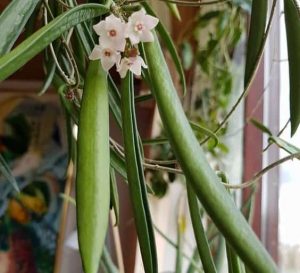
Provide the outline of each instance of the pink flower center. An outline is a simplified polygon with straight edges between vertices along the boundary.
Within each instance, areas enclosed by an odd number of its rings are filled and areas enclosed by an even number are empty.
[[[139,32],[143,30],[144,28],[144,27],[143,23],[139,22],[138,21],[135,25],[135,31]]]
[[[114,37],[117,36],[117,31],[113,29],[109,31],[108,34],[110,37]]]
[[[104,52],[104,56],[106,57],[110,57],[111,56],[111,52],[107,50]]]

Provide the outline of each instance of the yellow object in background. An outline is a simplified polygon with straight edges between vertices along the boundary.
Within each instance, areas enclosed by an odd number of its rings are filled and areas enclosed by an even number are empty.
[[[24,224],[28,223],[30,219],[30,215],[28,211],[24,208],[20,202],[14,199],[12,199],[9,201],[8,208],[8,212],[11,218],[16,221],[22,224]]]

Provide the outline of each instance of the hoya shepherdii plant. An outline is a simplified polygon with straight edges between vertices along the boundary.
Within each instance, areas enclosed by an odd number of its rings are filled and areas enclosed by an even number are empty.
[[[144,159],[139,134],[137,130],[134,103],[134,79],[132,73],[143,76],[156,100],[167,136],[188,183],[192,211],[198,212],[194,202],[197,198],[226,239],[232,262],[238,256],[252,272],[270,273],[277,272],[276,266],[265,250],[236,206],[215,172],[211,169],[184,113],[163,55],[154,27],[158,23],[157,31],[166,44],[180,76],[184,88],[185,84],[180,60],[170,37],[162,24],[155,21],[151,5],[146,2],[108,0],[100,5],[87,3],[78,5],[72,0],[43,2],[43,9],[45,25],[11,51],[11,46],[19,34],[7,30],[0,39],[5,42],[0,49],[0,80],[4,80],[11,75],[42,50],[45,50],[46,80],[56,87],[71,120],[70,125],[79,121],[78,158],[72,158],[78,162],[77,184],[85,186],[77,189],[77,213],[83,217],[79,219],[81,253],[86,273],[96,273],[103,247],[109,206],[109,185],[114,179],[109,180],[109,165],[124,176],[128,181],[145,272],[150,273],[158,273],[155,242],[150,212],[148,207],[147,190],[144,178]],[[261,56],[271,20],[267,24],[267,1],[253,0],[248,52],[248,56],[246,71],[250,71],[245,80],[245,90],[238,103],[247,92]],[[299,67],[300,60],[297,48],[300,39],[299,22],[299,12],[295,0],[285,0],[286,12],[292,16],[286,17],[288,31],[295,28],[292,35],[288,33],[289,52],[291,76],[291,98],[299,96],[299,77],[295,76]],[[20,29],[39,1],[29,0],[13,0],[6,10],[0,17],[0,27],[13,31],[17,23]],[[101,117],[101,104],[109,99],[110,109],[122,129],[124,140],[124,148],[111,139],[103,128],[108,128],[108,113]],[[115,32],[109,32],[110,38],[117,37],[119,42],[113,43],[105,35],[106,24],[113,20],[115,29],[124,30],[118,37]],[[122,80],[120,92],[108,71],[115,63]],[[185,1],[178,0],[170,5],[172,11],[176,14],[174,3],[187,5],[216,4],[223,1],[200,2],[191,0]],[[208,265],[209,249],[200,249],[203,264],[207,265],[206,272],[214,272],[213,264]],[[94,27],[101,37],[95,41],[91,29],[91,19],[102,16],[100,23]],[[291,112],[293,133],[299,125],[298,112],[293,105]],[[217,133],[227,121],[235,106],[215,131]],[[195,225],[198,240],[205,239],[204,233],[199,231]],[[92,240],[94,236],[101,239],[101,245],[95,246]],[[103,203],[101,216],[97,216],[98,202]],[[100,232],[95,225],[101,219],[104,224]],[[88,156],[90,164],[84,164],[83,155]],[[147,24],[151,14],[152,18],[145,32],[141,32]],[[107,190],[102,192],[98,186],[100,182]],[[73,92],[75,96],[67,96],[73,100],[67,100],[65,95]],[[76,95],[83,88],[83,99]],[[102,161],[101,168],[97,169],[97,161]],[[11,18],[21,18],[25,19],[16,22]],[[232,266],[232,273],[240,269]],[[117,200],[113,190],[112,199]],[[142,10],[142,6],[147,10],[148,15]],[[101,97],[97,92],[100,85]],[[259,5],[263,5],[264,9],[258,9]],[[88,179],[92,184],[85,184]],[[97,136],[103,140],[99,143]],[[276,4],[274,0],[272,11]],[[88,62],[89,55],[92,61]]]
[[[128,70],[140,77],[142,68],[148,68],[144,61],[139,55],[138,44],[141,42],[153,42],[154,38],[151,31],[158,23],[158,19],[150,15],[146,15],[144,10],[139,11],[135,12],[128,18],[128,23],[123,22],[121,18],[111,15],[105,18],[105,21],[101,21],[93,27],[95,31],[99,36],[99,45],[95,46],[89,58],[92,60],[100,59],[103,68],[107,71],[116,64],[117,70],[123,79],[126,75]]]

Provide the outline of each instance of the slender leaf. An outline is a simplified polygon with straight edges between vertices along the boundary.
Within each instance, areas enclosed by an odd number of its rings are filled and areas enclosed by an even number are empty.
[[[110,153],[111,165],[121,176],[127,180],[127,175],[126,171],[125,160],[120,156],[112,149],[110,149]]]
[[[135,221],[140,247],[145,272],[150,273],[157,273],[157,262],[155,242],[154,235],[150,213],[148,205],[142,164],[140,155],[134,108],[134,104],[133,83],[132,74],[128,73],[122,84],[122,104],[123,130],[124,145],[126,158],[126,165],[129,188],[134,214]]]
[[[169,140],[166,138],[157,138],[153,139],[146,139],[142,140],[143,145],[155,145],[169,143]]]
[[[197,246],[200,258],[202,262],[203,268],[206,273],[215,273],[217,272],[213,261],[208,242],[202,222],[200,212],[196,195],[190,183],[187,183],[186,186],[187,187],[188,201],[191,219]]]
[[[0,24],[1,28],[0,37],[0,56],[6,53],[10,50],[22,31],[26,23],[30,17],[40,0],[12,0],[5,10],[1,13],[0,18]]]
[[[135,103],[143,102],[149,100],[153,99],[153,97],[152,93],[147,93],[149,94],[143,94],[135,97]]]
[[[244,86],[247,86],[255,69],[260,53],[264,38],[267,18],[268,4],[268,0],[253,0],[252,3],[251,17],[249,34],[247,46],[246,65],[245,69]]]
[[[251,120],[250,118],[250,122],[256,127],[263,132],[269,134],[267,135],[272,135],[272,133],[269,128],[268,128],[263,124],[257,120],[252,118]]]
[[[53,60],[50,64],[50,66],[47,72],[47,74],[42,87],[41,86],[41,90],[38,93],[38,95],[42,95],[47,91],[51,84],[53,80],[55,73],[56,69],[56,65],[54,61]]]
[[[290,90],[290,109],[291,131],[291,135],[294,135],[299,125],[300,121],[300,109],[299,105],[300,101],[300,78],[299,74],[300,70],[300,11],[296,4],[297,0],[284,0],[285,23],[286,27],[287,40],[288,50],[289,68]]]
[[[240,265],[240,263],[239,259],[237,255],[230,245],[227,242],[226,244],[226,251],[227,257],[228,269],[228,273],[242,273]]]
[[[100,15],[108,12],[112,0],[108,0],[107,5],[93,4],[86,4],[80,5],[71,9],[57,17],[52,21],[48,24],[40,29],[28,38],[13,50],[0,58],[0,81],[4,80],[11,75],[56,39],[61,35],[67,30],[83,21],[87,20]]]
[[[185,95],[187,90],[186,86],[186,82],[184,72],[181,61],[176,48],[170,35],[164,25],[160,22],[159,22],[156,28],[158,32],[166,46],[172,58],[175,65],[177,71],[179,75],[181,84],[183,89],[183,94]],[[157,17],[155,13],[147,2],[142,3],[146,11],[151,15]]]
[[[198,142],[191,128],[183,109],[175,88],[165,60],[159,43],[156,36],[154,43],[144,43],[146,59],[149,70],[153,88],[150,90],[154,93],[164,128],[177,158],[187,179],[192,185],[201,203],[216,225],[230,243],[240,255],[244,262],[256,272],[265,273],[277,273],[277,268],[274,262],[240,212],[227,192],[223,185],[220,184],[219,179],[207,161],[205,155]]]
[[[103,69],[99,61],[90,61],[85,80],[78,127],[76,185],[76,212],[79,248],[81,256],[84,272],[89,273],[94,273],[98,272],[99,264],[105,241],[108,225],[110,202],[110,178],[109,125],[109,111],[107,81],[107,74]]]
[[[271,136],[269,139],[269,141],[273,142],[279,147],[283,149],[290,154],[295,154],[300,152],[300,148],[299,148],[284,140],[280,138],[275,136]]]
[[[177,18],[180,22],[181,20],[181,18],[180,13],[176,4],[174,3],[166,2],[167,5],[170,11],[176,19]]]

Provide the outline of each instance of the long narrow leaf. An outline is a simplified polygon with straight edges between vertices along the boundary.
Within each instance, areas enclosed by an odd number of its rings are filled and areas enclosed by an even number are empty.
[[[166,3],[170,11],[176,19],[177,18],[180,22],[181,20],[181,18],[179,10],[176,4],[174,3],[166,2],[168,3]]]
[[[200,212],[196,195],[190,183],[185,184],[187,187],[188,201],[191,219],[197,246],[200,258],[202,262],[203,268],[206,273],[215,273],[217,272],[213,261],[208,242],[202,222]]]
[[[267,135],[272,135],[272,133],[269,128],[268,128],[263,124],[259,121],[253,118],[249,120],[251,121],[250,122],[257,128],[263,132],[269,134]]]
[[[176,48],[170,35],[164,25],[160,22],[159,22],[156,28],[158,32],[166,46],[172,58],[175,65],[177,71],[179,75],[181,84],[183,89],[183,94],[185,95],[187,90],[186,86],[186,82],[184,72],[181,61]],[[155,13],[147,2],[143,2],[143,5],[147,12],[151,15],[157,17]]]
[[[122,103],[123,131],[124,145],[126,157],[126,164],[127,174],[134,214],[134,215],[142,258],[144,264],[145,272],[150,273],[157,273],[157,261],[154,234],[151,219],[149,208],[147,202],[146,189],[143,172],[142,164],[140,159],[138,139],[136,129],[134,109],[134,98],[133,89],[132,74],[128,72],[128,74],[122,83]]]
[[[108,0],[107,5],[93,4],[84,4],[71,9],[68,11],[57,17],[47,25],[43,27],[28,38],[13,50],[0,58],[0,81],[4,80],[11,75],[56,39],[61,35],[67,30],[76,25],[84,21],[108,12],[112,0]]]
[[[257,272],[264,273],[273,273],[277,272],[276,265],[261,243],[236,206],[224,187],[220,184],[219,179],[206,160],[205,155],[192,131],[179,99],[157,38],[153,43],[145,43],[146,60],[148,65],[153,88],[150,90],[154,93],[164,128],[184,173],[192,185],[200,201],[216,225],[226,238],[240,255],[244,262]]]
[[[295,154],[300,152],[300,148],[297,147],[286,141],[281,138],[275,136],[271,136],[269,139],[269,141],[274,142],[277,146],[281,148],[290,154]]]
[[[244,82],[244,86],[247,86],[255,69],[256,64],[258,60],[263,42],[264,37],[267,18],[268,0],[253,0],[252,3],[251,17],[250,28],[247,46],[246,64],[245,71]]]
[[[0,15],[0,24],[1,28],[0,35],[0,56],[6,53],[10,50],[22,31],[26,23],[30,17],[40,0],[13,0]]]
[[[242,273],[240,265],[240,263],[239,259],[237,255],[230,245],[227,242],[226,245],[226,251],[228,266],[228,273]]]
[[[56,65],[54,61],[52,61],[51,63],[50,61],[49,71],[48,69],[47,74],[43,84],[40,91],[39,90],[38,95],[43,95],[48,89],[50,87],[54,77],[56,69]]]
[[[126,180],[127,180],[127,175],[126,171],[125,160],[121,157],[112,149],[110,151],[111,166]]]
[[[284,0],[284,5],[285,19],[287,39],[288,50],[289,68],[290,90],[290,108],[291,130],[291,135],[294,135],[299,125],[300,121],[300,109],[299,105],[300,101],[300,75],[299,77],[300,69],[300,11],[297,6],[295,0]]]

